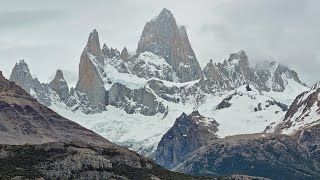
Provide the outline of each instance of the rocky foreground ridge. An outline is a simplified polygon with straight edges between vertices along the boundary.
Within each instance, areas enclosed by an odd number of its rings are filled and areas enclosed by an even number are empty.
[[[4,78],[0,72],[0,141],[0,178],[7,179],[15,178],[26,179],[34,179],[38,178],[53,179],[68,179],[72,178],[81,179],[174,179],[202,179],[168,171],[157,165],[153,161],[138,155],[138,154],[123,147],[115,145],[97,134],[59,115],[45,106],[39,103],[18,85]]]
[[[95,133],[59,115],[50,109],[38,102],[33,98],[24,90],[13,82],[4,78],[0,72],[0,143],[0,179],[107,179],[208,179],[217,179],[215,178],[195,177],[174,172],[169,171],[158,165],[153,161],[125,148],[112,143]],[[263,179],[261,178],[251,177],[242,175],[237,175],[220,178],[218,179]],[[59,71],[55,80],[61,80],[61,75]]]

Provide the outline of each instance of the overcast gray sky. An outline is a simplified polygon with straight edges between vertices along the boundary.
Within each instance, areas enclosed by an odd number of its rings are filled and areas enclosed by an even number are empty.
[[[169,9],[174,15],[178,23],[186,26],[192,46],[202,67],[211,59],[217,62],[223,61],[229,54],[242,49],[246,51],[251,61],[276,60],[296,70],[303,81],[310,85],[320,80],[320,1],[316,0],[192,0],[89,0],[57,0],[53,1],[33,0],[24,1],[18,0],[0,0],[0,68],[8,78],[15,63],[21,59],[25,59],[34,75],[44,82],[48,82],[50,78],[58,68],[77,73],[80,55],[86,43],[89,34],[95,27],[98,31],[101,43],[105,42],[109,46],[121,49],[125,46],[131,51],[135,51],[145,23],[154,17],[164,8]]]

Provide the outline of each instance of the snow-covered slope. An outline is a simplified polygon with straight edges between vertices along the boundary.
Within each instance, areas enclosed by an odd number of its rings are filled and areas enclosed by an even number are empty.
[[[105,57],[102,65],[97,65],[107,94],[105,110],[100,113],[89,113],[83,110],[91,108],[90,103],[86,97],[86,94],[73,89],[70,92],[71,97],[66,103],[60,100],[58,95],[53,91],[49,89],[51,93],[50,97],[51,103],[49,107],[61,115],[70,119],[94,131],[113,142],[129,147],[142,154],[153,157],[156,148],[160,140],[173,124],[176,118],[183,113],[189,114],[196,109],[203,115],[207,117],[213,118],[220,124],[217,136],[222,137],[238,134],[244,134],[262,132],[266,126],[284,116],[286,109],[285,107],[290,105],[298,94],[304,91],[306,87],[292,79],[286,79],[286,86],[284,92],[264,91],[258,90],[252,85],[243,85],[232,90],[219,91],[212,93],[206,90],[207,85],[205,80],[198,80],[182,83],[163,80],[157,77],[140,76],[132,71],[135,60],[129,62],[115,57]],[[142,61],[149,66],[153,67],[148,70],[157,70],[151,72],[158,72],[164,68],[168,67],[166,62],[158,56],[145,52],[134,58],[139,58],[138,62]],[[95,62],[95,57],[90,55],[90,60]],[[33,96],[38,99],[36,92]],[[123,71],[125,67],[127,71]]]
[[[219,137],[223,137],[238,134],[245,134],[261,132],[272,122],[284,116],[287,110],[288,105],[281,103],[265,93],[256,89],[251,85],[243,85],[243,86],[219,96],[208,96],[206,102],[198,108],[199,112],[206,117],[212,117],[220,124],[218,133]]]
[[[320,83],[318,82],[307,91],[300,94],[294,101],[291,105],[285,116],[281,119],[271,124],[266,130],[268,132],[280,132],[286,134],[291,134],[297,131],[320,123]]]

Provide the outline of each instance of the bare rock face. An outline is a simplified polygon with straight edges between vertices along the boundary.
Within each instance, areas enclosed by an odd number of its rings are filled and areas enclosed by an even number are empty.
[[[184,113],[176,119],[175,123],[162,138],[158,145],[156,152],[156,162],[165,167],[170,169],[174,167],[185,160],[194,151],[203,146],[208,144],[212,139],[217,139],[217,135],[214,133],[218,131],[219,124],[213,119],[204,117],[200,115],[198,111],[194,111],[189,116]]]
[[[133,90],[119,83],[114,83],[108,92],[107,100],[107,104],[122,108],[128,113],[130,114],[138,112],[145,115],[149,116],[153,116],[157,113],[164,113],[168,110],[167,109],[163,104],[163,103],[158,101],[156,96],[150,89],[146,87],[138,89],[133,89]]]
[[[104,58],[101,49],[99,50],[96,48],[100,48],[99,38],[96,29],[90,35],[88,41],[87,46],[85,47],[80,59],[79,70],[79,79],[76,86],[76,90],[86,94],[90,103],[98,109],[102,111],[105,107],[105,94],[104,83],[102,79],[103,69],[103,64]]]
[[[292,70],[287,67],[282,65],[275,62],[265,62],[257,64],[256,67],[251,67],[249,63],[248,57],[245,52],[242,50],[237,53],[230,54],[229,58],[222,63],[213,63],[212,60],[206,65],[203,71],[206,78],[204,82],[204,86],[213,87],[215,91],[219,90],[229,90],[237,88],[244,84],[252,84],[255,88],[259,90],[268,91],[272,90],[274,91],[281,92],[285,90],[287,84],[288,84],[287,80],[292,79],[297,82],[305,86],[300,80],[296,72]],[[204,88],[204,91],[211,91],[208,89]]]
[[[120,58],[123,60],[127,60],[129,57],[129,55],[126,47],[125,46],[121,53]]]
[[[164,8],[157,17],[146,24],[138,44],[137,53],[142,53],[147,51],[155,54],[162,57],[166,60],[168,64],[172,66],[180,80],[180,82],[184,82],[199,79],[202,77],[202,71],[194,53],[189,42],[185,27],[178,27],[176,22],[171,12]]]
[[[85,51],[89,52],[92,55],[96,57],[99,62],[103,65],[104,64],[103,59],[103,55],[102,50],[100,46],[99,36],[97,30],[95,29],[90,33],[86,47],[85,46]]]
[[[16,84],[20,86],[24,89],[29,93],[30,93],[30,90],[33,86],[34,80],[30,73],[27,63],[26,64],[24,60],[20,60],[18,64],[17,62],[14,67],[10,76],[10,81],[12,81],[16,83]]]
[[[70,97],[71,96],[69,92],[69,88],[67,83],[64,78],[63,73],[61,70],[57,70],[55,77],[52,81],[48,84],[51,89],[57,93],[60,98],[63,102],[67,103]]]
[[[37,78],[33,78],[30,72],[27,64],[24,60],[20,60],[18,64],[17,62],[14,67],[10,76],[10,81],[14,82],[21,87],[27,92],[30,94],[40,102],[46,106],[50,106],[51,104],[50,96],[52,93],[50,89],[47,84],[40,83],[38,79]]]
[[[120,53],[115,47],[115,49],[111,47],[110,50],[106,44],[104,44],[102,49],[103,55],[105,58],[116,59],[117,59],[120,57]]]

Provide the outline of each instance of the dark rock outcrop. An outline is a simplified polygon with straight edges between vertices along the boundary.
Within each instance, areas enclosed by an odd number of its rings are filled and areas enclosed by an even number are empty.
[[[300,135],[294,136],[290,136],[278,134],[263,134],[239,135],[216,140],[209,145],[198,150],[193,156],[189,158],[182,164],[175,168],[176,171],[197,175],[217,176],[227,176],[231,174],[238,173],[247,175],[264,177],[276,180],[279,179],[307,179],[314,180],[320,178],[319,165],[319,157],[320,152],[318,147],[313,144],[319,143],[319,127],[315,127],[317,134],[311,134],[306,131]],[[301,139],[310,139],[310,136],[313,137],[312,142],[314,143],[307,142],[310,146],[301,143]]]
[[[176,120],[174,124],[162,138],[158,145],[156,152],[156,162],[165,167],[170,169],[174,167],[185,160],[191,153],[200,148],[208,144],[212,139],[217,139],[217,135],[215,134],[218,130],[219,124],[213,119],[204,117],[200,115],[198,111],[194,111],[189,116],[184,113],[179,117]]]
[[[199,79],[203,76],[202,71],[191,46],[187,35],[185,27],[178,27],[176,22],[171,12],[167,9],[163,9],[157,17],[146,24],[138,44],[137,53],[142,53],[148,51],[160,56],[164,58],[168,64],[172,66],[174,71],[176,72],[180,82],[184,82]]]

